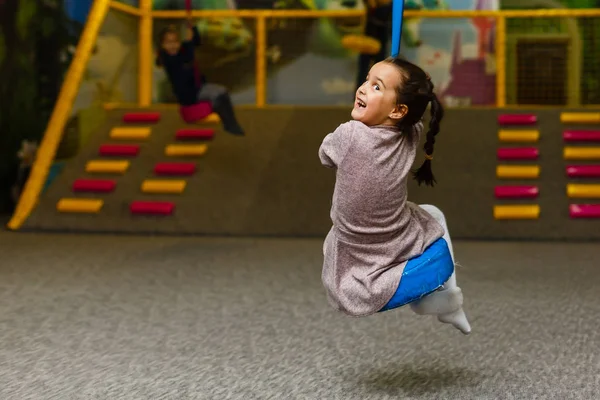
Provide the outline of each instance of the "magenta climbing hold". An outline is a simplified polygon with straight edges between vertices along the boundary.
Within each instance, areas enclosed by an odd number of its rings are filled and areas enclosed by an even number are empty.
[[[572,204],[569,206],[569,210],[571,218],[600,218],[600,204]]]
[[[532,114],[502,114],[498,116],[498,124],[503,125],[532,125],[537,123],[537,117]]]
[[[571,165],[566,167],[567,176],[574,178],[600,178],[600,165]]]
[[[563,132],[563,139],[565,142],[588,141],[586,142],[595,141],[600,141],[600,131],[584,130],[568,130]]]
[[[500,186],[495,186],[495,197],[500,199],[503,198],[536,198],[539,194],[539,188],[536,186],[517,186],[504,185]]]
[[[497,158],[500,160],[536,160],[539,156],[539,150],[534,147],[518,147],[508,148],[499,148],[497,151]]]

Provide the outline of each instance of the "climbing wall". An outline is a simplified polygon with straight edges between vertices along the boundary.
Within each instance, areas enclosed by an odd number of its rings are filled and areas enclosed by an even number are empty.
[[[152,135],[163,134],[152,129],[161,119],[161,112],[128,112],[122,116],[122,125],[110,129],[108,141],[98,146],[98,158],[87,161],[81,178],[75,179],[71,185],[73,193],[94,195],[94,197],[62,197],[56,204],[57,211],[64,213],[101,213],[105,201],[103,197],[108,196],[115,191],[118,181],[110,176],[126,174],[132,164],[140,154],[141,144],[147,141]],[[185,178],[195,173],[197,159],[207,151],[207,146],[204,142],[213,138],[213,129],[193,129],[189,128],[176,131],[173,136],[173,142],[164,148],[164,161],[156,163],[146,179],[138,183],[141,193],[130,200],[129,207],[131,214],[159,215],[171,215],[176,206],[176,201],[157,201],[152,199],[152,195],[179,195],[183,193],[187,183]],[[174,158],[184,158],[194,160],[187,162],[168,161]]]
[[[540,137],[540,131],[536,129],[537,121],[537,116],[532,114],[503,114],[498,116],[498,124],[500,128],[498,135],[498,139],[502,147],[497,148],[497,158],[500,163],[496,169],[496,178],[503,183],[495,186],[494,193],[497,200],[501,204],[494,204],[493,212],[495,219],[537,219],[540,215],[540,206],[535,202],[539,195],[540,189],[536,181],[540,176],[540,167],[537,162],[540,155],[539,148],[535,146]],[[522,184],[514,183],[516,181],[521,182],[526,181],[532,183]]]
[[[563,151],[563,157],[566,163],[565,168],[569,181],[567,185],[566,193],[569,199],[569,214],[571,218],[586,219],[595,219],[600,218],[600,113],[595,112],[591,113],[562,113],[561,118],[562,125],[567,128],[563,131],[563,140],[565,144]]]

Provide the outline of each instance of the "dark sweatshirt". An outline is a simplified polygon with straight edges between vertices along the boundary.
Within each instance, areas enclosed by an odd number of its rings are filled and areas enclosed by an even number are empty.
[[[179,51],[176,55],[171,55],[161,48],[156,61],[157,66],[162,66],[165,70],[172,87],[174,93],[180,104],[185,106],[197,103],[197,97],[203,80],[202,76],[197,83],[196,68],[194,64],[195,52],[195,47],[201,45],[201,38],[198,30],[195,26],[192,28],[193,34],[192,40],[183,41]]]

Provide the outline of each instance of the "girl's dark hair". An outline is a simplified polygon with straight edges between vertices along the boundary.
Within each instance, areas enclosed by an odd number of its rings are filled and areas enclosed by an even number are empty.
[[[168,26],[164,28],[159,32],[158,41],[159,46],[162,46],[166,36],[169,34],[175,34],[178,38],[180,33],[178,29],[175,25],[168,25]]]
[[[395,57],[390,57],[384,61],[392,64],[397,67],[401,74],[402,80],[401,84],[396,88],[397,96],[397,105],[404,105],[408,108],[408,112],[400,121],[398,125],[399,129],[404,129],[409,128],[421,121],[426,111],[428,105],[431,103],[431,116],[427,133],[424,148],[426,155],[426,159],[423,163],[413,174],[419,185],[423,183],[432,187],[436,183],[431,166],[434,151],[435,137],[439,132],[440,128],[440,123],[444,115],[444,110],[442,105],[433,90],[434,86],[428,74],[422,69],[416,65],[403,59]]]

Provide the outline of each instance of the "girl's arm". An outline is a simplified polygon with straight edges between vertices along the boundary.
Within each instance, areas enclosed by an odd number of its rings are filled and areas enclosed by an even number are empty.
[[[197,27],[193,22],[192,20],[188,20],[188,26],[189,30],[186,42],[190,43],[195,47],[197,47],[201,45],[201,37],[199,31]]]
[[[332,133],[328,134],[324,139],[319,149],[319,155],[322,165],[331,168],[336,168],[347,154],[351,144],[354,130],[352,121],[341,125]]]

